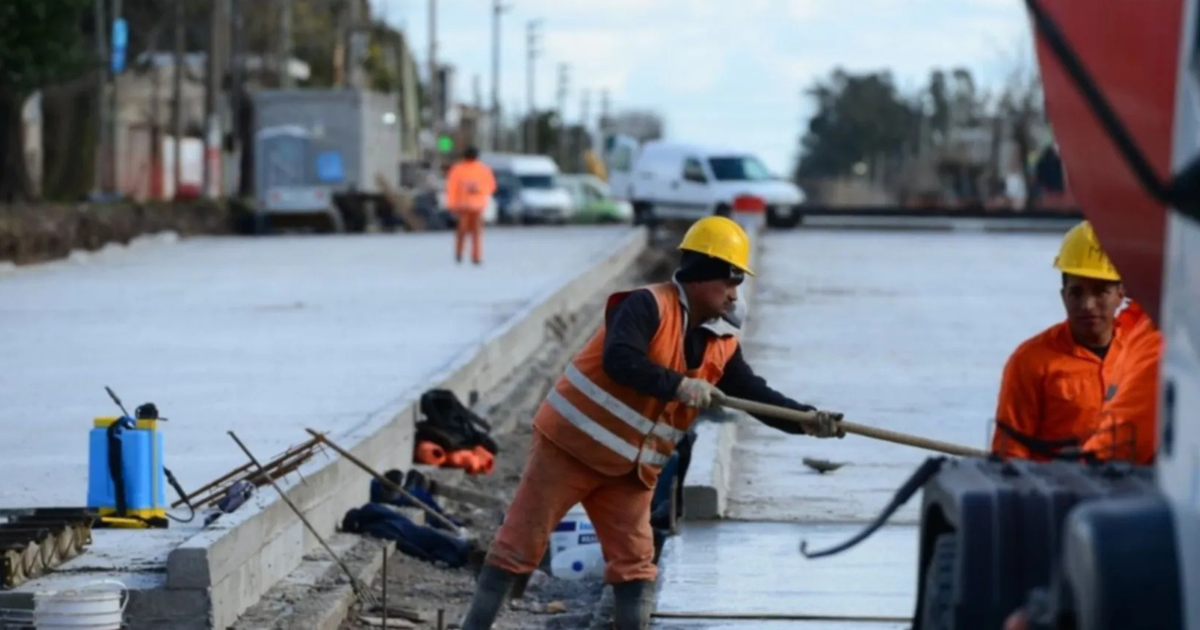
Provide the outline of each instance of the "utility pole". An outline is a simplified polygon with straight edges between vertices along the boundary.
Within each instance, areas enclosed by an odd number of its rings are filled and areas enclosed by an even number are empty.
[[[569,66],[564,63],[560,63],[558,69],[557,106],[557,148],[559,166],[563,169],[567,168],[568,149],[567,144],[567,126],[565,114],[566,100],[568,92]]]
[[[606,140],[612,126],[612,122],[610,118],[610,108],[609,91],[605,89],[601,91],[600,115],[599,126],[602,137]]]
[[[184,0],[177,0],[174,4],[174,40],[172,90],[172,106],[171,110],[172,122],[173,147],[172,151],[173,171],[172,176],[174,196],[178,196],[180,183],[182,178],[182,152],[181,147],[184,133],[182,83],[183,85],[185,42],[184,19]]]
[[[204,196],[211,198],[220,196],[221,156],[221,133],[220,114],[223,67],[222,58],[224,50],[225,28],[228,24],[228,0],[215,0],[210,11],[210,40],[207,61],[205,123],[204,186]]]
[[[540,28],[541,20],[529,20],[527,24],[527,101],[528,113],[525,123],[525,153],[534,154],[538,153],[539,148],[537,135],[538,127],[537,113],[535,101],[535,62],[541,52],[537,47],[538,28]]]
[[[112,70],[111,101],[109,108],[109,153],[108,157],[111,173],[111,189],[113,193],[121,194],[119,150],[118,149],[120,135],[119,130],[120,112],[119,71]],[[112,7],[113,14],[109,27],[122,17],[122,0],[113,0]],[[127,55],[127,43],[113,41],[112,46],[114,54]],[[118,54],[117,50],[118,47],[124,48]]]
[[[590,114],[591,96],[591,92],[587,89],[581,90],[580,113],[580,121],[582,144],[579,149],[581,153],[592,147],[591,146],[592,137],[590,131],[590,122],[589,118]]]
[[[233,140],[237,178],[237,195],[242,196],[249,196],[251,192],[250,179],[247,175],[253,172],[250,161],[251,153],[244,142],[247,138],[242,135],[243,129],[245,46],[244,24],[245,20],[244,3],[248,0],[233,0],[230,49],[230,90],[229,97],[231,114],[229,131]],[[229,191],[235,190],[230,186]]]
[[[500,90],[501,29],[501,15],[510,10],[513,6],[503,4],[501,0],[493,0],[492,45],[491,100],[492,150],[497,151],[503,150],[503,124],[499,94]]]
[[[107,148],[109,143],[108,132],[108,102],[107,98],[108,78],[107,70],[102,67],[97,84],[97,97],[99,120],[99,135],[98,142],[93,151],[93,196],[97,196],[104,191],[106,180],[106,162]],[[94,18],[95,24],[99,25],[96,29],[96,44],[98,59],[103,60],[108,60],[108,52],[105,29],[106,23],[103,0],[94,0]]]
[[[293,87],[293,82],[290,73],[290,61],[292,56],[293,38],[292,0],[276,0],[278,15],[278,34],[276,54],[276,66],[278,74],[278,87],[287,89]]]
[[[435,177],[440,175],[441,167],[441,157],[437,145],[438,138],[440,137],[441,125],[440,105],[438,92],[440,88],[438,78],[437,47],[437,0],[428,0],[429,62],[429,101],[431,128],[434,144],[433,150],[432,165]]]

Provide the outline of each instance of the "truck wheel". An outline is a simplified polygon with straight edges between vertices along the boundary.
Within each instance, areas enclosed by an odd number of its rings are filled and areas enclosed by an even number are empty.
[[[766,219],[767,228],[778,228],[789,229],[797,227],[800,222],[800,217],[799,212],[794,209],[792,213],[787,217],[780,217],[777,209],[773,206],[768,208]]]
[[[714,212],[714,216],[720,216],[728,218],[731,217],[732,212],[731,207],[727,205],[722,203],[722,204],[717,205]]]
[[[954,630],[955,594],[956,568],[958,551],[957,544],[957,536],[954,532],[941,535],[936,539],[925,579],[921,630]]]
[[[650,225],[653,221],[653,205],[646,202],[633,202],[633,225],[637,226],[642,225]]]

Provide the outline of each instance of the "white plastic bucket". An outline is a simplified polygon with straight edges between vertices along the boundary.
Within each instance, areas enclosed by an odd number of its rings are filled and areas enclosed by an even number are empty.
[[[581,504],[577,504],[569,510],[556,529],[551,535],[550,546],[552,563],[555,556],[565,551],[579,546],[592,545],[598,546],[598,542],[593,525]]]
[[[35,594],[33,620],[37,630],[118,630],[122,627],[124,610],[128,602],[128,593],[123,583],[113,580],[98,580],[77,588],[54,592],[44,592]]]
[[[600,546],[596,544],[589,544],[568,549],[556,554],[551,561],[551,574],[557,578],[576,580],[588,577],[598,577],[604,575],[605,564]]]

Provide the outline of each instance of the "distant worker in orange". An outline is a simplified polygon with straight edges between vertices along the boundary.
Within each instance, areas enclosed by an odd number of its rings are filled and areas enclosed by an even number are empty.
[[[1156,342],[1157,331],[1134,302],[1118,318],[1118,313],[1126,298],[1121,278],[1100,245],[1091,225],[1085,221],[1071,229],[1065,236],[1054,265],[1062,274],[1061,294],[1067,318],[1021,344],[1010,357],[1004,369],[991,450],[1003,456],[1046,461],[1057,457],[1089,453],[1100,459],[1152,459],[1156,438],[1157,366],[1161,344]]]
[[[465,239],[470,236],[472,244],[472,261],[477,265],[482,264],[482,240],[483,214],[496,188],[496,182],[492,170],[478,159],[479,155],[477,148],[467,147],[463,154],[463,159],[452,166],[446,176],[446,201],[448,210],[456,217],[455,259],[461,264]]]

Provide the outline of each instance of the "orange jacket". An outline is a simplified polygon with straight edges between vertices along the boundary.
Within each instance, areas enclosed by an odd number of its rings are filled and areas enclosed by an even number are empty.
[[[490,198],[497,188],[492,170],[485,164],[477,159],[472,161],[461,161],[455,164],[449,169],[446,179],[446,201],[448,209],[452,212],[470,212],[483,213]]]
[[[1139,305],[1132,301],[1118,316],[1118,325],[1125,329],[1128,342],[1120,387],[1113,398],[1104,406],[1096,433],[1084,445],[1084,449],[1095,454],[1099,459],[1119,459],[1145,465],[1153,464],[1158,440],[1157,422],[1159,387],[1159,371],[1163,347],[1162,336],[1150,318]]]
[[[603,350],[606,327],[602,325],[576,356],[536,414],[533,423],[536,430],[589,467],[604,475],[619,476],[637,469],[639,479],[648,488],[653,486],[674,448],[698,416],[698,411],[675,401],[665,401],[641,394],[612,380],[603,370]],[[649,344],[648,355],[652,361],[687,376],[717,383],[738,346],[738,338],[732,335],[715,338],[707,344],[700,368],[687,370],[682,341],[685,333],[678,289],[672,282],[646,286],[656,298],[660,319],[659,327]],[[608,300],[608,310],[614,308],[627,293],[617,293]]]
[[[1157,366],[1156,331],[1140,309],[1131,303],[1117,319],[1113,342],[1103,360],[1074,341],[1066,322],[1057,324],[1021,344],[1014,352],[1005,366],[998,403],[992,450],[1004,456],[1044,461],[1050,457],[1035,452],[1008,434],[1001,425],[1005,425],[1024,436],[1045,442],[1053,451],[1068,446],[1082,447],[1102,458],[1131,459],[1130,449],[1119,448],[1130,443],[1131,426],[1143,427],[1149,421],[1153,435],[1153,407],[1157,397],[1156,371],[1147,365]],[[1138,427],[1138,452],[1145,448],[1153,453],[1153,442],[1142,438],[1143,429]],[[1134,426],[1124,417],[1144,418],[1150,405],[1150,419]],[[1100,438],[1102,424],[1107,428],[1110,439]]]
[[[1095,432],[1105,400],[1119,390],[1126,342],[1124,332],[1118,328],[1104,361],[1075,342],[1066,322],[1061,322],[1024,342],[1012,353],[1004,369],[996,414],[992,450],[1006,457],[1024,458],[1044,461],[1051,458],[1037,453],[1008,434],[1002,424],[1026,437],[1051,443],[1054,451],[1069,445],[1078,447]]]

